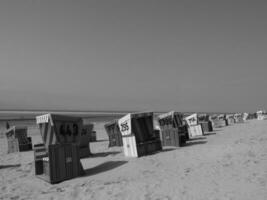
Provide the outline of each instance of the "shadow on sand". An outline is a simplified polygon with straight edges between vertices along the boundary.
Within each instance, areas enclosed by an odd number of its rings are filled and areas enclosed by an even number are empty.
[[[143,157],[153,155],[160,153],[169,152],[170,151],[177,150],[178,146],[177,148],[173,147],[175,148],[169,146],[165,146],[165,148],[164,146],[162,150],[158,150],[153,152],[148,153],[145,155],[141,157]]]
[[[103,163],[95,167],[91,168],[85,170],[85,175],[83,176],[89,176],[96,175],[96,174],[108,171],[118,167],[127,163],[127,161],[110,161]]]
[[[183,144],[182,148],[183,147],[186,147],[195,145],[204,144],[208,142],[206,141],[191,141],[193,142],[188,141],[187,143]]]
[[[177,150],[178,147],[176,148],[165,147],[165,148],[158,152],[167,152]]]
[[[205,137],[196,137],[198,138],[192,138],[188,140],[190,141],[203,140],[208,139]]]
[[[11,168],[19,167],[22,165],[18,164],[14,164],[16,165],[0,165],[0,169]]]
[[[114,151],[112,152],[105,152],[93,153],[91,157],[106,157],[110,155],[116,155],[122,152],[118,151]]]
[[[215,128],[214,127],[213,132],[218,132],[223,130],[223,127],[219,128]]]
[[[205,131],[204,136],[215,135],[217,133],[215,132],[206,132]]]

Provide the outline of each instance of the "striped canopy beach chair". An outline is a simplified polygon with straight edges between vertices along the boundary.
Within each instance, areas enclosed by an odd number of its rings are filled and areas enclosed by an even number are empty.
[[[201,114],[203,115],[198,115],[198,123],[202,126],[203,134],[210,132],[214,131],[213,130],[212,123],[209,118],[209,115],[207,114]]]
[[[178,112],[172,111],[167,113],[159,115],[158,118],[158,122],[160,127],[161,133],[162,146],[174,146],[178,147],[183,145],[186,141],[188,138],[188,131],[186,126],[183,122],[183,114],[182,114]]]
[[[185,118],[186,122],[188,126],[188,128],[189,138],[193,138],[197,136],[201,136],[203,135],[203,131],[201,126],[198,122],[198,116],[196,112],[195,114],[193,114]]]
[[[11,126],[13,127],[8,127],[10,128],[6,130],[5,133],[7,139],[8,147],[8,153],[27,151],[32,150],[32,142],[31,137],[28,137],[27,134],[27,127],[21,126]]]
[[[43,179],[48,182],[54,184],[66,180],[74,178],[83,174],[84,172],[79,158],[85,155],[90,154],[89,145],[89,135],[85,132],[83,132],[83,125],[82,118],[62,115],[49,114],[41,115],[36,117],[36,123],[38,124],[43,141],[43,144],[36,145],[34,148],[35,162],[35,168],[36,176]]]

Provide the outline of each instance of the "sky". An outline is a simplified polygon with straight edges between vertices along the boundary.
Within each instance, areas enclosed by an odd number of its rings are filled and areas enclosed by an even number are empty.
[[[72,0],[0,0],[0,109],[20,109],[85,110],[115,111],[132,110],[141,110],[164,111],[173,110],[185,112],[254,112],[259,109],[267,109],[267,1],[259,1],[197,0],[193,1],[165,0]]]

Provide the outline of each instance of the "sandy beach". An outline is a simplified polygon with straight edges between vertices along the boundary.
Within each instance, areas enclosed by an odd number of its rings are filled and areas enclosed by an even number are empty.
[[[267,23],[267,1],[148,1],[136,0],[128,1],[112,0],[95,1],[78,0],[74,1],[56,0],[0,0],[0,200],[220,200],[267,200]],[[202,135],[203,129],[212,130],[211,123],[214,123],[213,132]],[[226,127],[227,123],[237,123]],[[163,134],[158,134],[161,127]],[[174,145],[167,147],[162,145]]]
[[[90,144],[93,156],[89,158],[82,159],[83,168],[87,171],[85,176],[52,185],[34,176],[33,151],[28,152],[7,154],[6,138],[0,138],[0,199],[104,199],[108,200],[117,199],[141,199],[148,200],[152,199],[209,200],[262,200],[267,199],[267,121],[252,120],[241,124],[237,124],[219,129],[209,135],[192,140],[184,147],[178,148],[166,148],[161,152],[151,155],[135,159],[125,158],[121,147],[108,148],[108,138],[101,123],[96,124],[97,137],[100,141]],[[34,143],[42,141],[39,134],[35,133],[31,135]]]

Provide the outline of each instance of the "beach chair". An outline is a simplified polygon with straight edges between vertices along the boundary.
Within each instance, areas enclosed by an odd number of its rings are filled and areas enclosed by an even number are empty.
[[[172,146],[179,147],[186,143],[186,141],[188,138],[188,131],[186,126],[183,122],[183,116],[182,114],[177,112],[172,111],[158,116],[158,121],[160,128],[161,132],[161,136],[162,146]]]
[[[203,131],[201,126],[198,122],[198,118],[196,113],[194,114],[193,114],[185,118],[185,120],[188,126],[188,130],[189,138],[194,138],[198,136],[202,136],[203,135]]]
[[[238,113],[234,114],[234,117],[235,123],[243,123],[244,122],[243,117],[241,113]]]
[[[256,112],[257,120],[266,120],[267,118],[267,116],[266,111],[261,110]]]
[[[209,115],[205,114],[201,114],[203,115],[198,115],[198,122],[201,126],[203,131],[203,134],[210,132],[214,131],[213,130],[212,123],[209,119]]]
[[[227,123],[225,118],[224,115],[213,115],[209,117],[211,118],[210,119],[212,123],[213,128],[221,128],[227,125],[226,123]]]
[[[257,118],[257,113],[249,113],[248,120],[258,119]]]
[[[218,120],[222,121],[221,122],[221,126],[223,127],[224,126],[228,126],[228,123],[226,119],[226,114],[222,114],[218,115]]]
[[[7,139],[8,147],[8,153],[19,152],[27,151],[32,150],[32,142],[31,137],[27,137],[27,127],[19,126],[11,126],[13,127],[8,127],[10,128],[6,130],[5,133]]]
[[[105,124],[104,126],[109,138],[109,146],[107,147],[122,146],[123,146],[122,137],[122,135],[121,135],[118,123],[118,120],[115,120],[111,121]]]
[[[44,115],[36,117],[36,121],[39,127],[40,131],[43,141],[43,145],[36,146],[34,149],[35,160],[35,164],[36,176],[44,180],[53,184],[79,176],[84,173],[80,160],[80,158],[85,151],[90,154],[89,147],[89,135],[85,134],[85,135],[82,134],[83,126],[81,118],[61,115],[49,114]]]
[[[235,123],[234,116],[233,114],[230,114],[226,115],[227,124],[229,125],[233,125]]]
[[[243,120],[244,122],[248,120],[249,114],[245,112],[245,113],[242,114]]]
[[[160,150],[162,150],[161,142],[160,140],[155,134],[153,123],[153,112],[145,112],[143,113],[130,113],[118,120],[119,128],[122,135],[123,147],[125,156],[128,157],[138,157],[150,154]]]

